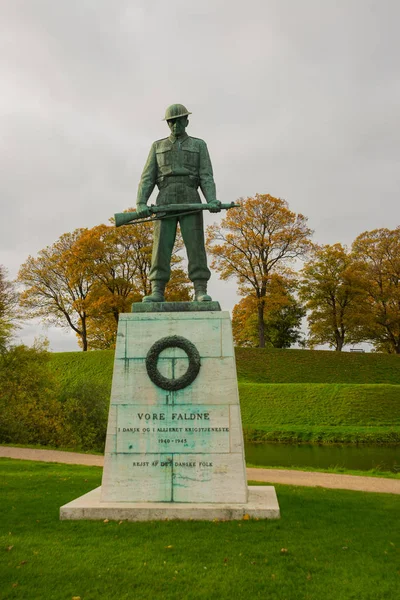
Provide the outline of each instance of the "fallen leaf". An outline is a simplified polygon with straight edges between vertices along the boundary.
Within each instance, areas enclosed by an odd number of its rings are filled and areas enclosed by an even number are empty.
[[[107,523],[109,523],[109,521],[110,520],[106,519],[102,522]]]
[[[250,520],[250,518],[249,514],[245,514],[244,516],[243,514],[243,520]]]
[[[169,545],[164,548],[169,549],[173,548],[173,545]]]
[[[14,546],[12,545],[11,545],[7,547],[6,550],[7,551],[11,551],[12,550]]]
[[[281,548],[280,553],[283,554],[287,553],[288,551],[288,549],[286,548]]]

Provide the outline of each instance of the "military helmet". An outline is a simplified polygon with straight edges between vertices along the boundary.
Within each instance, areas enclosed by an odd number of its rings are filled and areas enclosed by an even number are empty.
[[[174,104],[169,106],[166,110],[165,114],[165,118],[163,120],[167,121],[168,120],[174,119],[192,114],[193,113],[189,112],[185,106],[181,104]]]

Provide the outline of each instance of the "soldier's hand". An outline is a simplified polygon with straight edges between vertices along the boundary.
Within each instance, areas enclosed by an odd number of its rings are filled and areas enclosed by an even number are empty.
[[[136,207],[136,211],[137,215],[141,218],[145,218],[150,216],[151,214],[149,207],[145,204],[137,204]]]
[[[221,202],[217,200],[208,203],[210,212],[215,213],[217,213],[221,211]]]

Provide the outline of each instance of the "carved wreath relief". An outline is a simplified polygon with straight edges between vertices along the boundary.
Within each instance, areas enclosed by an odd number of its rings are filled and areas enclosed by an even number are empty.
[[[199,372],[201,364],[200,355],[195,345],[187,339],[181,336],[167,336],[154,343],[147,354],[146,359],[146,367],[149,378],[154,384],[163,389],[169,391],[175,391],[183,389],[192,383],[196,378]],[[165,349],[175,347],[181,348],[187,354],[189,361],[189,365],[185,374],[177,379],[170,379],[162,375],[158,369],[157,364],[160,353]]]

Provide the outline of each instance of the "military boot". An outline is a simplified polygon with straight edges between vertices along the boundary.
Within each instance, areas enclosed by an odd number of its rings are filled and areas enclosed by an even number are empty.
[[[201,302],[208,302],[212,301],[212,299],[207,293],[207,280],[198,280],[193,282],[194,286],[195,296],[194,301]]]
[[[152,291],[150,295],[146,296],[142,299],[142,302],[165,302],[164,292],[166,283],[162,281],[158,280],[154,280],[150,282]]]

